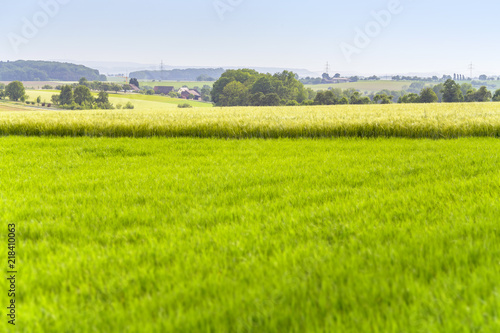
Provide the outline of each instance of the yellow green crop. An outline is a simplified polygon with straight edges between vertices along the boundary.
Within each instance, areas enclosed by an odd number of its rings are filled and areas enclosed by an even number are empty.
[[[145,102],[150,104],[137,107],[133,110],[46,111],[0,112],[0,135],[55,136],[151,137],[155,136],[176,137],[254,138],[305,137],[309,138],[330,137],[395,137],[420,138],[500,137],[500,103],[437,104],[408,104],[352,106],[254,107],[219,108],[200,108],[180,109],[169,106],[159,106],[163,103]]]

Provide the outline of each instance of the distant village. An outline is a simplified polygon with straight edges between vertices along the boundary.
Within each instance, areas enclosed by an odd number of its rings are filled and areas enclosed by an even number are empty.
[[[187,88],[188,87],[183,87],[179,89],[178,88],[177,92],[182,99],[197,100],[195,101],[201,100],[202,97],[200,93],[196,90]],[[172,86],[155,86],[154,89],[155,93],[158,94],[168,95],[170,93],[177,90]]]

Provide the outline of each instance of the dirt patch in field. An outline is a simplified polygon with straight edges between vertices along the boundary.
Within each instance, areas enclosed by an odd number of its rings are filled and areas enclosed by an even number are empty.
[[[26,111],[30,109],[15,106],[1,105],[0,106],[0,112],[18,111]]]

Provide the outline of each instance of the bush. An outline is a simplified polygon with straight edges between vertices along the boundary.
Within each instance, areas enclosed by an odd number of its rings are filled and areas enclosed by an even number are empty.
[[[27,103],[28,105],[32,103],[28,101],[26,101],[26,105]]]
[[[45,103],[42,103],[42,107],[45,107]]]
[[[53,87],[49,85],[44,85],[42,88],[42,89],[51,90],[53,89]]]
[[[35,102],[31,102],[32,105],[35,105]]]
[[[192,105],[191,105],[187,103],[182,103],[184,104],[178,104],[178,108],[192,108]]]
[[[130,102],[126,102],[128,103],[122,108],[127,109],[134,109],[134,105]]]
[[[310,106],[314,105],[314,100],[305,100],[300,104],[306,106]]]
[[[46,105],[48,106],[46,107],[49,107],[50,109],[51,105],[50,103]]]
[[[286,105],[287,106],[297,106],[300,104],[295,100],[291,100],[287,102]]]
[[[121,104],[117,104],[116,107],[116,109],[122,109],[122,105]]]

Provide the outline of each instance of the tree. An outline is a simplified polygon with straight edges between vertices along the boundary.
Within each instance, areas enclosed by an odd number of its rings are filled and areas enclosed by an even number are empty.
[[[5,94],[10,100],[15,101],[19,101],[25,94],[25,89],[22,83],[18,81],[13,81],[6,86],[5,90]]]
[[[80,85],[87,86],[88,88],[89,84],[88,80],[84,77],[82,77],[81,79],[80,77],[79,84]]]
[[[446,103],[450,103],[463,102],[464,98],[461,90],[460,87],[454,80],[449,79],[444,83],[442,92],[443,94],[442,101]]]
[[[376,96],[375,94],[373,101],[378,104],[391,104],[393,99],[393,96],[389,96],[385,94],[377,94]]]
[[[219,106],[233,106],[246,105],[247,101],[248,90],[245,85],[238,81],[233,81],[224,88],[222,93],[220,97]]]
[[[114,91],[116,92],[114,93],[119,93],[117,92],[121,91],[122,87],[118,84],[114,83],[111,86],[111,90]]]
[[[410,93],[399,97],[398,99],[398,103],[408,104],[411,103],[420,103],[420,97],[418,94],[412,93]]]
[[[265,95],[262,101],[262,105],[265,106],[279,106],[281,101],[277,93],[271,93],[266,95]]]
[[[477,102],[487,102],[491,101],[492,97],[492,95],[490,91],[488,90],[486,86],[481,86],[479,90],[477,91],[475,95],[476,98],[475,98]]]
[[[500,89],[498,89],[493,96],[493,101],[498,102],[500,102]]]
[[[126,93],[128,91],[132,90],[132,87],[128,84],[124,84],[122,87],[123,91]]]
[[[86,105],[91,104],[93,103],[93,99],[89,88],[85,86],[81,85],[80,85],[75,88],[74,93],[74,102],[80,105]]]
[[[41,103],[41,96],[38,96],[36,101],[38,105]]]
[[[136,78],[131,78],[129,82],[130,85],[134,85],[139,88],[140,87],[139,82]]]
[[[438,97],[437,95],[432,88],[425,88],[421,91],[420,95],[419,100],[420,98],[420,103],[435,103],[438,101]]]
[[[98,98],[96,98],[96,102],[105,104],[109,103],[109,96],[107,92],[103,91],[102,91],[98,93]]]
[[[483,74],[479,76],[479,80],[486,81],[487,79],[487,75]]]
[[[59,96],[59,104],[64,105],[69,105],[73,103],[74,101],[74,97],[72,88],[68,85],[64,85],[61,90],[61,92]]]

